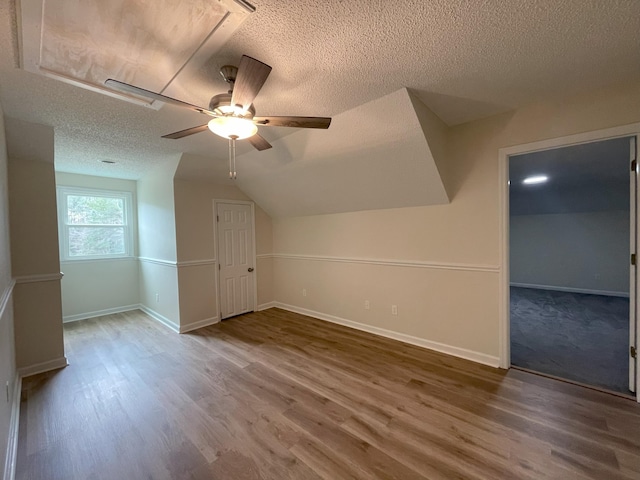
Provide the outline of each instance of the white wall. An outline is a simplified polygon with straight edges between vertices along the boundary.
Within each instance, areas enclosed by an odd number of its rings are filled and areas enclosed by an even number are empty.
[[[56,199],[54,165],[54,132],[52,127],[7,118],[5,124],[7,138],[11,257],[12,273],[16,281],[13,297],[16,363],[21,373],[26,375],[66,365],[63,339]]]
[[[77,320],[137,307],[139,303],[139,270],[135,247],[133,257],[124,259],[102,260],[61,261],[61,266],[64,276],[61,282],[63,317],[64,321]],[[56,172],[56,186],[68,186],[130,192],[133,196],[133,227],[134,241],[137,240],[137,225],[135,196],[136,192],[136,181]]]
[[[139,258],[139,295],[140,303],[147,311],[177,330],[180,322],[176,244],[176,229],[173,179],[179,159],[159,166],[137,182],[138,246]]]
[[[9,394],[9,399],[13,399],[15,394],[17,374],[15,359],[14,328],[13,301],[12,297],[13,285],[11,269],[9,230],[9,213],[7,167],[8,160],[7,156],[4,120],[2,109],[0,104],[0,385],[8,384],[10,389]],[[11,432],[10,426],[12,419],[12,401],[0,400],[0,472],[4,472],[7,449]]]
[[[640,121],[640,85],[629,85],[536,104],[511,112],[450,128],[443,174],[453,197],[450,205],[381,210],[307,217],[279,218],[273,220],[275,301],[322,315],[355,322],[368,329],[379,328],[397,335],[409,336],[423,344],[497,366],[499,354],[499,312],[501,259],[498,149],[505,147],[632,123]],[[391,315],[391,304],[398,305],[398,315]],[[364,310],[365,299],[371,300],[371,310]],[[307,288],[307,298],[302,295],[302,288]]]
[[[218,255],[215,249],[213,200],[251,200],[234,185],[219,184],[212,181],[180,178],[177,174],[174,183],[176,218],[176,232],[180,302],[180,326],[183,331],[204,324],[219,320],[219,308],[217,304],[216,290],[217,266],[213,262]],[[256,250],[258,257],[255,273],[257,277],[258,289],[258,305],[271,302],[271,258],[263,255],[272,253],[272,241],[271,218],[257,205],[255,209],[256,235]],[[185,154],[178,170],[184,169],[183,163],[192,164],[202,158]]]
[[[140,257],[156,259],[175,263],[177,257],[176,246],[175,209],[173,183],[173,179],[178,160],[157,167],[151,172],[137,182],[138,241],[138,249]]]
[[[515,215],[510,217],[510,279],[512,284],[524,286],[539,286],[586,293],[624,295],[629,295],[629,212],[625,211],[560,214],[530,215]]]
[[[217,301],[217,271],[214,235],[214,223],[213,200],[217,193],[243,200],[248,200],[235,186],[220,186],[204,181],[185,180],[176,178],[174,182],[176,213],[176,236],[179,266],[180,323],[182,328],[186,329],[195,324],[204,324],[220,321]]]
[[[256,267],[257,281],[257,309],[263,308],[266,305],[271,304],[274,300],[273,255],[273,219],[261,208],[257,204],[255,209],[256,237],[256,247],[257,263]]]

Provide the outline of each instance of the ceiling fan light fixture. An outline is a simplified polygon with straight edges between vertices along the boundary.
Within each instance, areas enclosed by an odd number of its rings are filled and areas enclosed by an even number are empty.
[[[215,134],[228,139],[244,139],[252,136],[257,133],[258,127],[251,120],[233,116],[226,116],[214,118],[208,122],[208,128]]]

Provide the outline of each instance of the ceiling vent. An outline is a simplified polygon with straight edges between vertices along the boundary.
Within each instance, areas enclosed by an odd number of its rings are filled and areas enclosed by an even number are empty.
[[[113,78],[157,92],[164,93],[182,79],[189,79],[220,48],[255,9],[243,0],[159,0],[155,2],[138,2],[115,0],[21,0],[19,18],[21,33],[21,67],[27,71],[47,76],[91,90],[160,109],[161,104],[108,89],[103,85],[106,79]]]

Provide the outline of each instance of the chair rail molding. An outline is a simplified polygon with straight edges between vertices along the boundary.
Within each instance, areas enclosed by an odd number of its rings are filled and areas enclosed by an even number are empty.
[[[423,268],[430,269],[452,270],[477,271],[495,273],[500,273],[500,265],[469,264],[445,262],[436,262],[416,260],[384,259],[365,258],[355,257],[346,257],[313,255],[274,253],[258,255],[257,258],[267,258],[299,260],[344,263],[378,265],[396,267]]]
[[[43,282],[56,281],[61,280],[64,274],[61,271],[56,273],[33,274],[20,276],[15,277],[15,284],[34,283]]]
[[[177,261],[174,261],[154,258],[148,257],[138,257],[139,262],[155,264],[171,267],[177,267]]]
[[[216,257],[209,259],[191,260],[183,261],[179,261],[176,263],[177,267],[189,267],[196,266],[215,265],[217,261]]]

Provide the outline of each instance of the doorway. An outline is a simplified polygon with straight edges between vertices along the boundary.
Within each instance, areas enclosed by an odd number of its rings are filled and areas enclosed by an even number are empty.
[[[254,311],[256,303],[256,294],[254,206],[252,202],[232,201],[214,201],[216,233],[218,273],[218,303],[220,307],[220,316],[222,320],[235,316]]]
[[[505,187],[503,225],[504,294],[503,367],[516,367],[622,394],[635,395],[637,381],[636,361],[631,352],[637,345],[636,312],[636,267],[631,264],[632,254],[636,254],[636,175],[636,135],[609,137],[604,131],[602,137],[582,135],[506,149],[501,154]]]

